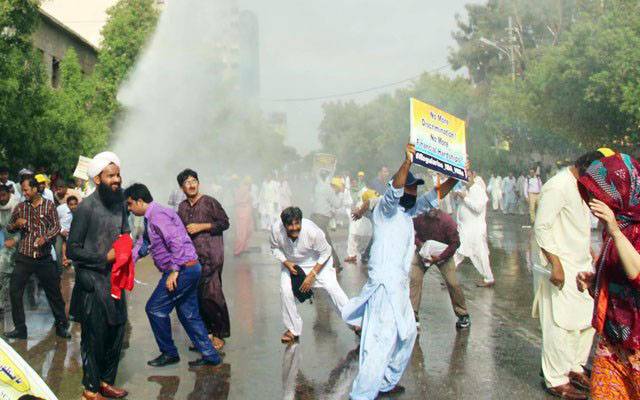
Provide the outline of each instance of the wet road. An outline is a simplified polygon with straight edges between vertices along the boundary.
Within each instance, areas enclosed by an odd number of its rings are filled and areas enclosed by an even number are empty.
[[[197,357],[189,351],[186,336],[174,317],[174,335],[182,360],[178,365],[158,369],[147,366],[145,362],[157,356],[158,351],[144,311],[144,305],[159,278],[157,270],[147,261],[138,265],[137,278],[142,281],[129,297],[130,327],[116,384],[130,391],[129,399],[341,399],[348,398],[349,388],[357,370],[357,343],[354,336],[334,313],[323,293],[319,292],[314,303],[298,306],[305,324],[300,343],[289,347],[280,344],[279,338],[284,329],[281,321],[279,294],[279,268],[267,252],[266,234],[260,233],[254,236],[255,252],[236,258],[227,254],[223,281],[232,321],[232,337],[227,341],[225,361],[221,367],[190,371],[186,362]],[[411,363],[401,382],[408,390],[401,398],[460,399],[545,399],[539,376],[540,332],[537,319],[531,319],[532,283],[529,260],[530,229],[523,229],[524,216],[491,215],[489,219],[491,260],[497,283],[493,289],[476,288],[474,282],[480,277],[468,261],[460,266],[459,272],[472,320],[471,330],[459,333],[455,330],[455,317],[438,271],[433,269],[427,273],[421,309],[422,332],[416,345]],[[45,305],[28,313],[29,340],[11,343],[45,380],[61,400],[78,399],[81,392],[80,331],[74,323],[72,341],[57,340],[50,328],[52,320]],[[348,296],[357,295],[366,277],[364,267],[347,264],[339,279]],[[346,231],[340,230],[333,235],[340,255],[345,255]],[[63,285],[66,296],[72,284],[72,274],[67,274]],[[226,234],[227,246],[231,245],[232,234]]]

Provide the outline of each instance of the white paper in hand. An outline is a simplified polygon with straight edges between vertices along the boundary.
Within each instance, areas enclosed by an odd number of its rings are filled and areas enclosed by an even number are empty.
[[[430,263],[433,256],[438,256],[444,252],[448,245],[434,240],[428,240],[423,245],[419,252],[420,257],[426,261]]]

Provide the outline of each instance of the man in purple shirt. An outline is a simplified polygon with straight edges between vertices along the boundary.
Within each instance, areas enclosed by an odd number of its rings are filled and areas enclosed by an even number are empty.
[[[124,191],[129,211],[137,216],[144,217],[145,230],[135,247],[133,252],[135,261],[151,253],[156,266],[163,275],[146,305],[146,311],[157,343],[162,354],[158,357],[148,362],[148,365],[158,367],[178,363],[180,359],[171,334],[171,323],[169,314],[175,306],[180,321],[195,347],[202,355],[201,359],[189,362],[189,366],[194,367],[208,365],[219,365],[222,359],[211,343],[198,309],[197,288],[201,273],[201,267],[193,244],[182,222],[175,211],[155,203],[147,187],[142,184],[134,184]]]

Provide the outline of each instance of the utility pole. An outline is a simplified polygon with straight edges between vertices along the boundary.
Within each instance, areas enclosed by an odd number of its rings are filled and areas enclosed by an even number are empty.
[[[509,15],[508,20],[509,37],[510,47],[509,45],[510,51],[511,71],[512,77],[512,79],[515,83],[516,77],[515,54],[515,39],[513,29],[512,17],[510,16]]]

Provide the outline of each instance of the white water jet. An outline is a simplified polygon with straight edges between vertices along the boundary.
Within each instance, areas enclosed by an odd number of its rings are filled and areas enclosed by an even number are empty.
[[[240,122],[250,101],[239,97],[237,79],[234,75],[237,65],[239,24],[238,19],[239,11],[235,0],[170,0],[161,16],[155,33],[142,54],[131,75],[118,94],[118,98],[124,108],[123,117],[116,127],[114,150],[122,159],[124,183],[141,182],[147,184],[156,198],[162,202],[166,201],[168,193],[176,187],[176,174],[188,166],[198,171],[203,182],[208,184],[231,171],[220,171],[226,164],[221,161],[240,153],[240,149],[225,146],[226,137],[240,134]]]

